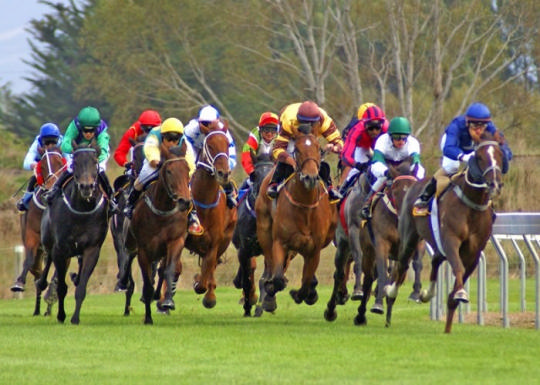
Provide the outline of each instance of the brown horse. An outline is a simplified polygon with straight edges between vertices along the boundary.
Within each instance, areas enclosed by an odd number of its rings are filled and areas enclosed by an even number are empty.
[[[153,324],[151,313],[151,303],[154,297],[154,265],[161,261],[163,265],[163,278],[166,283],[166,291],[164,299],[160,303],[161,308],[167,310],[175,310],[175,305],[173,299],[174,292],[181,269],[181,263],[180,259],[187,235],[187,216],[191,203],[189,187],[189,166],[185,157],[187,146],[185,142],[183,145],[168,149],[160,145],[162,163],[160,167],[158,180],[147,189],[143,198],[136,204],[131,222],[126,244],[128,250],[137,249],[137,256],[143,279],[143,297],[145,305],[145,324]],[[126,281],[131,269],[124,271],[120,281]]]
[[[482,137],[465,171],[454,176],[451,183],[438,199],[432,201],[431,214],[421,216],[414,213],[414,203],[425,183],[419,182],[413,185],[406,195],[399,219],[399,233],[401,241],[397,262],[392,271],[392,283],[384,288],[388,298],[387,327],[390,323],[391,309],[398,292],[398,288],[404,281],[410,258],[420,240],[425,239],[435,251],[433,256],[429,290],[422,293],[421,298],[423,302],[429,301],[434,295],[438,269],[441,263],[446,259],[452,268],[455,279],[454,287],[448,296],[445,332],[450,334],[454,314],[459,302],[469,302],[468,294],[464,288],[464,284],[476,267],[482,252],[491,234],[494,217],[494,212],[491,205],[491,199],[500,193],[502,186],[503,155],[499,145],[492,135],[486,132]]]
[[[330,203],[327,191],[319,177],[319,170],[321,162],[321,155],[319,142],[313,134],[299,134],[295,141],[294,157],[298,168],[287,180],[278,197],[273,202],[266,194],[271,175],[264,179],[255,205],[257,220],[257,234],[265,259],[266,280],[264,285],[268,302],[275,303],[275,294],[286,287],[285,270],[291,255],[297,252],[303,256],[304,263],[301,289],[291,290],[290,294],[296,303],[304,302],[310,306],[319,299],[316,289],[317,281],[315,274],[319,263],[321,250],[329,244],[333,237],[337,222],[336,205]],[[264,307],[268,312],[276,308],[272,308]]]
[[[204,233],[199,236],[189,234],[186,243],[186,248],[200,256],[201,272],[195,275],[193,285],[196,294],[205,294],[202,303],[207,308],[213,308],[216,304],[216,297],[215,293],[216,283],[214,273],[218,263],[218,259],[227,249],[231,241],[237,220],[237,211],[236,207],[229,209],[226,203],[226,196],[222,186],[227,185],[230,181],[229,154],[228,156],[229,141],[224,131],[218,130],[209,132],[206,136],[197,163],[197,167],[191,179],[191,188],[193,201],[196,206],[201,223],[204,228]]]
[[[365,194],[370,188],[366,172],[361,176],[357,184],[343,203],[344,217],[347,224],[348,235],[340,223],[336,232],[336,247],[334,282],[334,289],[324,314],[325,318],[329,321],[334,321],[338,315],[335,310],[336,304],[344,304],[348,297],[346,293],[347,266],[353,259],[360,267],[360,273],[364,273],[361,301],[354,321],[355,325],[364,325],[368,323],[365,316],[367,302],[370,296],[373,282],[377,279],[376,300],[371,310],[375,314],[383,314],[383,288],[387,281],[388,263],[389,255],[396,255],[399,242],[397,231],[397,215],[406,191],[417,179],[411,175],[411,164],[410,159],[396,164],[389,162],[389,173],[391,177],[380,195],[374,201],[372,208],[372,218],[367,221],[362,220],[360,213]]]
[[[61,150],[57,147],[40,151],[42,156],[36,167],[39,171],[40,178],[43,178],[42,182],[34,192],[27,211],[23,213],[20,217],[22,240],[25,250],[25,257],[22,271],[10,289],[15,292],[24,291],[26,277],[29,271],[34,276],[35,281],[41,277],[44,252],[41,242],[41,220],[43,212],[45,208],[44,193],[50,189],[59,177],[66,170],[66,162],[62,155]],[[36,300],[35,304],[34,315],[39,315],[40,311],[41,295],[42,291],[36,286]]]

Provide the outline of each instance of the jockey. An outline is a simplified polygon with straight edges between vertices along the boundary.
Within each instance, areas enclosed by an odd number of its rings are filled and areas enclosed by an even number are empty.
[[[127,171],[131,171],[132,164],[128,160],[127,158],[132,146],[130,139],[136,141],[139,137],[147,134],[155,127],[161,125],[161,118],[158,112],[153,110],[144,110],[141,114],[137,121],[130,126],[124,134],[121,139],[118,146],[113,155],[114,159],[119,166],[125,167]]]
[[[88,106],[81,109],[77,116],[69,124],[67,128],[62,142],[61,149],[68,160],[68,170],[59,179],[55,184],[47,199],[50,204],[56,195],[61,191],[61,187],[72,174],[71,166],[73,149],[72,140],[79,145],[86,145],[95,140],[100,148],[100,153],[98,159],[99,164],[98,181],[108,199],[111,213],[116,211],[116,203],[113,199],[113,191],[105,171],[110,149],[109,144],[109,135],[107,131],[108,127],[106,122],[102,119],[99,112],[95,107]]]
[[[323,136],[329,143],[327,149],[339,154],[343,147],[343,142],[340,134],[334,122],[325,111],[312,101],[305,101],[305,102],[291,104],[285,107],[280,116],[280,130],[274,144],[273,155],[278,162],[267,190],[267,195],[274,200],[278,194],[278,185],[292,173],[296,167],[296,163],[291,154],[294,149],[293,144],[295,138],[299,131],[299,126],[310,125],[313,133],[318,137]],[[342,198],[338,191],[333,190],[330,172],[330,167],[327,162],[322,161],[320,166],[319,175],[326,185],[328,189],[328,193],[331,200],[338,200]]]
[[[355,113],[347,125],[343,130],[342,133],[342,137],[344,141],[345,141],[351,128],[356,125],[359,121],[363,119],[363,116],[368,107],[376,107],[375,103],[367,102],[360,105]]]
[[[253,158],[265,154],[271,155],[274,141],[276,137],[279,123],[279,118],[275,113],[269,112],[264,112],[260,117],[258,126],[253,129],[250,134],[242,149],[241,160],[242,166],[248,177],[241,187],[240,190],[249,187],[252,174],[255,168],[253,162]]]
[[[232,171],[236,165],[236,151],[234,139],[225,125],[223,121],[221,121],[219,112],[216,108],[210,105],[206,105],[200,109],[198,118],[191,119],[185,127],[185,135],[195,150],[196,156],[198,160],[201,152],[206,135],[212,131],[216,130],[220,130],[224,131],[229,141],[229,168]],[[227,206],[232,209],[237,206],[237,200],[235,196],[235,189],[232,181],[223,187],[227,197]]]
[[[492,121],[490,111],[487,106],[481,103],[475,102],[469,106],[465,114],[455,117],[447,127],[441,139],[440,145],[443,153],[440,169],[436,171],[433,177],[425,186],[415,203],[415,207],[419,210],[426,210],[430,199],[434,195],[436,191],[441,191],[447,186],[450,181],[450,177],[457,172],[461,163],[466,163],[474,154],[474,146],[479,143],[481,136],[486,130],[495,136],[495,138],[499,143],[504,156],[503,163],[503,173],[508,172],[508,163],[512,158],[513,155],[502,133],[498,131]]]
[[[158,179],[159,175],[158,169],[161,159],[160,145],[163,144],[166,148],[170,148],[174,146],[180,146],[184,140],[184,127],[180,120],[176,118],[168,118],[160,125],[155,127],[150,131],[145,140],[143,150],[145,157],[143,165],[139,175],[134,182],[132,190],[128,198],[124,212],[127,217],[131,218],[135,204],[143,191],[152,181]],[[198,235],[204,233],[198,217],[194,204],[188,216],[188,233]],[[190,169],[190,178],[195,169],[195,159],[194,152],[189,142],[185,141],[187,148],[185,157]]]
[[[364,109],[360,120],[354,125],[349,130],[341,156],[341,160],[344,167],[347,167],[344,172],[346,178],[340,189],[341,195],[346,195],[347,192],[361,174],[366,170],[373,155],[373,149],[379,136],[387,132],[389,124],[382,109],[373,103],[366,103],[361,106],[368,106]]]
[[[28,170],[34,170],[33,174],[28,182],[27,189],[21,199],[17,203],[17,207],[20,211],[24,211],[28,210],[28,205],[32,196],[37,180],[36,174],[38,171],[36,167],[42,156],[43,149],[44,150],[50,149],[61,145],[62,140],[62,136],[57,125],[53,123],[46,123],[41,126],[39,134],[35,138],[27,152],[23,162],[23,169]]]
[[[375,145],[373,157],[371,161],[371,174],[375,181],[372,185],[369,193],[365,198],[361,214],[364,219],[370,218],[370,208],[373,198],[381,189],[387,180],[389,179],[387,161],[394,163],[399,163],[408,158],[412,158],[411,171],[415,169],[415,176],[419,179],[423,179],[425,175],[425,170],[420,161],[420,145],[418,140],[411,135],[411,129],[409,121],[403,117],[395,117],[390,122],[387,133],[381,135],[377,140]]]

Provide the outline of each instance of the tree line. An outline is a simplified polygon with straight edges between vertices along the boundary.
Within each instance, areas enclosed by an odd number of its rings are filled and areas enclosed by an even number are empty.
[[[107,0],[70,1],[66,3],[43,1],[51,11],[31,23],[31,92],[13,96],[5,86],[0,89],[2,125],[22,137],[32,137],[44,121],[57,122],[63,130],[82,106],[95,105],[110,123],[112,137],[117,139],[145,108],[157,109],[164,117],[175,116],[185,122],[196,114],[202,104],[214,104],[229,122],[238,143],[244,140],[262,112],[268,110],[278,111],[288,103],[311,99],[327,110],[342,129],[362,102],[378,103],[390,117],[400,115],[411,119],[414,133],[426,144],[435,144],[448,121],[473,101],[480,100],[491,108],[497,125],[512,139],[514,133],[535,139],[535,124],[540,116],[540,105],[537,63],[540,51],[537,45],[539,10],[534,0],[485,1],[479,0],[385,0],[377,2],[362,0],[182,0]]]

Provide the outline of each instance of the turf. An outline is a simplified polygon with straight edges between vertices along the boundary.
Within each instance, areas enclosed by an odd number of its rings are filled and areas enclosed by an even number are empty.
[[[540,383],[540,368],[537,363],[540,334],[537,330],[455,323],[451,335],[443,334],[444,323],[429,320],[429,306],[407,303],[404,297],[397,300],[391,328],[384,327],[384,316],[368,313],[368,325],[361,327],[352,325],[358,302],[349,302],[338,309],[338,319],[333,322],[324,321],[323,314],[330,292],[330,287],[321,287],[319,302],[312,306],[296,305],[286,293],[278,294],[278,308],[274,315],[266,313],[260,318],[245,318],[238,302],[240,292],[232,288],[218,288],[218,305],[213,309],[204,309],[200,298],[191,291],[180,290],[175,297],[177,309],[168,316],[153,313],[154,325],[143,325],[143,305],[135,294],[134,315],[123,317],[123,295],[88,295],[81,311],[81,324],[77,326],[68,323],[74,308],[73,296],[69,295],[66,303],[67,319],[65,324],[59,324],[54,317],[32,317],[33,299],[13,300],[0,300],[0,384],[144,384],[161,383],[188,384],[433,384],[450,383],[489,384]]]

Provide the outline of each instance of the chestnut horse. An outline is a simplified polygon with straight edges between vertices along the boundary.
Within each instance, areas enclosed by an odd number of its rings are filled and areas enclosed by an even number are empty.
[[[239,203],[238,210],[238,220],[233,235],[233,243],[237,250],[237,255],[239,263],[238,271],[234,281],[235,286],[243,290],[243,300],[244,316],[250,316],[252,307],[257,301],[254,273],[256,268],[256,262],[255,257],[263,253],[257,240],[256,226],[255,202],[259,192],[262,181],[274,166],[274,162],[271,159],[270,155],[262,155],[254,160],[255,169],[250,176],[251,185],[243,198]],[[259,307],[256,311],[256,315],[260,315],[262,311]]]
[[[67,291],[67,285],[65,280],[70,259],[74,256],[78,256],[79,262],[79,271],[72,278],[76,287],[75,293],[76,307],[71,320],[71,324],[78,324],[81,306],[86,294],[86,285],[97,263],[102,245],[106,237],[108,226],[108,203],[104,195],[98,186],[98,158],[100,150],[93,141],[90,146],[79,146],[73,141],[73,178],[69,179],[61,188],[62,193],[53,200],[44,212],[41,224],[41,240],[48,254],[47,263],[41,278],[36,284],[43,289],[47,286],[46,277],[52,261],[54,263],[58,279],[57,289],[58,299],[58,321],[63,323],[66,317],[64,302]]]
[[[194,276],[193,288],[197,294],[205,294],[202,303],[207,308],[213,308],[216,304],[216,297],[215,293],[216,283],[214,273],[218,263],[218,259],[227,249],[231,241],[237,220],[237,211],[236,207],[229,209],[226,203],[226,196],[222,186],[230,183],[230,176],[229,157],[228,152],[229,142],[224,130],[215,130],[207,134],[197,161],[197,167],[191,179],[191,189],[193,201],[196,207],[204,232],[201,236],[189,234],[186,243],[186,248],[200,257],[201,272]]]
[[[424,182],[415,183],[406,194],[400,215],[398,228],[401,241],[397,261],[392,271],[392,283],[384,288],[388,298],[387,326],[390,325],[391,308],[397,296],[399,287],[404,281],[410,258],[421,239],[425,239],[434,250],[429,289],[421,293],[421,300],[426,303],[434,296],[438,269],[443,260],[448,260],[455,277],[454,287],[448,296],[445,333],[450,333],[454,314],[459,302],[469,302],[468,294],[463,285],[475,269],[492,231],[494,216],[491,199],[499,194],[503,186],[502,178],[504,167],[504,158],[499,144],[490,133],[486,132],[482,137],[465,171],[455,175],[447,189],[435,200],[431,202],[430,215],[419,215],[415,213],[414,202],[420,193]]]
[[[312,134],[299,133],[295,141],[294,157],[297,165],[295,172],[288,178],[275,201],[271,200],[266,193],[271,176],[267,176],[263,182],[256,202],[257,234],[265,259],[266,278],[264,283],[268,303],[275,303],[275,294],[286,287],[285,269],[292,253],[297,252],[303,256],[304,262],[301,289],[291,290],[290,294],[296,303],[304,302],[311,306],[319,299],[316,289],[317,281],[315,274],[319,263],[321,250],[332,241],[337,222],[336,205],[330,203],[327,190],[319,177],[319,170],[321,162],[321,153],[318,139]],[[271,309],[263,308],[268,311],[273,310],[274,304]]]
[[[29,271],[33,275],[35,281],[41,277],[42,271],[42,265],[44,254],[40,236],[41,230],[41,218],[46,205],[44,201],[44,193],[50,189],[66,168],[66,162],[59,148],[55,147],[47,150],[43,150],[41,159],[38,163],[36,167],[39,172],[39,178],[43,179],[39,186],[34,192],[27,211],[23,213],[20,217],[22,240],[25,250],[25,258],[23,264],[23,270],[11,287],[12,291],[17,292],[24,291],[24,287],[26,282],[26,277]],[[43,292],[36,286],[36,298],[34,311],[33,315],[40,315],[41,294]]]
[[[365,315],[367,302],[370,297],[373,283],[377,278],[376,300],[370,312],[378,314],[384,314],[383,301],[383,288],[387,281],[389,256],[397,254],[399,239],[397,231],[398,214],[404,196],[409,187],[417,180],[411,174],[410,159],[396,164],[389,163],[389,170],[391,178],[380,196],[375,199],[372,208],[372,218],[366,221],[361,220],[360,213],[364,194],[361,192],[370,188],[365,173],[359,178],[359,186],[353,190],[344,203],[344,216],[347,223],[348,236],[346,236],[342,225],[337,226],[341,229],[336,232],[336,242],[337,246],[335,260],[336,270],[334,274],[334,289],[324,315],[328,321],[334,321],[338,315],[335,310],[336,304],[343,304],[346,300],[343,289],[346,278],[345,272],[347,262],[353,259],[359,264],[364,275],[361,302],[358,308],[358,313],[354,320],[355,325],[364,325],[368,323]],[[420,249],[419,256],[423,256],[424,249]],[[420,273],[416,272],[418,281]]]
[[[159,175],[158,180],[149,186],[141,200],[136,204],[125,245],[131,254],[135,248],[143,280],[143,297],[145,305],[145,324],[153,324],[151,313],[151,303],[154,298],[154,265],[161,261],[163,265],[163,278],[166,283],[166,288],[164,297],[159,306],[165,310],[175,310],[175,305],[173,299],[174,292],[181,270],[181,255],[187,235],[187,217],[191,202],[189,187],[189,166],[185,157],[187,146],[185,142],[181,145],[168,149],[160,145],[162,163],[159,168]],[[124,285],[131,274],[131,269],[127,269],[122,272],[119,284]]]

